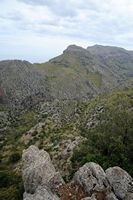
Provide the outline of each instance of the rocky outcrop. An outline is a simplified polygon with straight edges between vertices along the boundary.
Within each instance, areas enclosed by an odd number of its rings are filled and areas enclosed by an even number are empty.
[[[65,184],[59,172],[56,171],[51,161],[49,154],[44,150],[40,150],[35,146],[31,146],[26,150],[25,150],[22,157],[23,159],[23,178],[25,191],[24,196],[24,200],[74,200],[72,199],[79,200],[133,200],[133,180],[131,176],[125,171],[119,167],[114,167],[110,168],[105,171],[97,164],[92,162],[87,163],[76,172],[71,182],[67,184]]]
[[[106,175],[104,171],[99,165],[92,162],[88,163],[87,163],[76,172],[74,176],[73,181],[79,184],[84,188],[87,193],[87,194],[91,195],[94,193],[92,192],[99,191],[97,192],[105,190],[109,185],[107,180]]]
[[[36,200],[42,199],[38,197],[43,195],[49,197],[47,198],[45,197],[44,199],[58,199],[55,194],[55,197],[53,197],[53,194],[48,190],[56,192],[57,188],[64,183],[62,178],[58,172],[56,172],[54,167],[51,161],[49,154],[43,150],[39,150],[36,146],[31,146],[26,150],[25,150],[22,157],[23,161],[23,176],[25,192],[24,197],[25,200],[32,199],[38,199]]]
[[[125,171],[119,167],[113,167],[106,170],[106,172],[107,178],[109,182],[112,187],[114,192],[118,198],[119,199],[126,200],[127,198],[130,199],[133,199],[133,184],[133,180],[131,176]],[[131,196],[132,196],[131,198],[128,197]]]

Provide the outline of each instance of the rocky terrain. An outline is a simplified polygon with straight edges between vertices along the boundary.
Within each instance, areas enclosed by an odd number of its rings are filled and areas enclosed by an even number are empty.
[[[14,60],[11,60],[7,61],[1,61],[0,64],[0,103],[3,104],[8,105],[11,107],[18,107],[22,109],[25,109],[30,108],[43,100],[43,101],[48,100],[50,99],[50,95],[48,91],[48,87],[45,76],[42,76],[35,68],[32,64],[26,61]]]
[[[99,94],[108,92],[112,89],[117,87],[124,83],[133,77],[133,52],[127,51],[127,50],[115,47],[111,47],[101,46],[97,45],[93,47],[88,47],[87,49],[74,45],[70,45],[63,53],[63,54],[57,57],[52,59],[46,63],[38,64],[37,67],[42,70],[47,77],[49,84],[51,87],[51,92],[53,96],[59,99],[76,99],[80,101],[85,101],[91,98],[95,97]],[[98,52],[101,52],[100,56]],[[103,53],[106,52],[106,54]]]
[[[107,47],[96,45],[85,49],[71,44],[61,55],[52,59],[46,63],[37,64],[32,64],[26,61],[13,60],[3,61],[0,62],[0,200],[22,200],[25,186],[24,200],[40,199],[46,196],[49,199],[55,199],[68,200],[74,198],[78,200],[84,199],[99,200],[132,200],[132,194],[131,177],[127,174],[133,175],[133,128],[132,124],[133,120],[133,86],[132,82],[133,68],[133,52],[121,48],[111,47]],[[26,149],[23,155],[23,181],[22,178],[22,161],[21,156],[24,149]],[[122,197],[118,192],[121,191]]]
[[[59,171],[61,176],[67,184],[62,186],[60,189],[64,199],[67,200],[69,195],[69,190],[73,195],[77,195],[83,198],[87,197],[82,188],[74,184],[69,184],[73,178],[75,173],[85,164],[92,162],[97,163],[105,170],[113,166],[118,166],[127,171],[133,177],[133,156],[132,152],[133,148],[133,128],[132,124],[133,120],[133,89],[126,87],[122,89],[114,91],[107,95],[101,96],[84,103],[80,103],[74,100],[68,101],[61,101],[57,100],[53,102],[45,102],[43,103],[35,109],[28,110],[21,112],[16,116],[10,116],[9,110],[1,107],[0,140],[0,199],[5,200],[23,200],[22,162],[21,157],[23,149],[27,149],[29,146],[34,145],[41,149],[43,149],[48,152],[52,160],[55,169],[54,172]],[[36,168],[38,164],[33,161],[33,166]],[[28,193],[29,198],[35,198]],[[40,160],[44,160],[41,156]],[[78,191],[76,194],[74,191]],[[28,177],[28,172],[26,176]]]
[[[82,102],[95,97],[100,94],[105,93],[119,86],[124,84],[128,81],[133,78],[133,52],[121,48],[115,47],[109,47],[96,45],[85,49],[81,47],[74,45],[70,45],[63,53],[63,54],[57,57],[50,60],[49,62],[37,64],[32,64],[26,61],[14,60],[0,61],[0,104],[5,104],[11,107],[15,107],[23,109],[32,107],[43,101],[51,101],[56,99],[61,100],[76,100]]]
[[[133,200],[133,180],[131,176],[125,171],[119,167],[111,167],[104,171],[98,164],[91,162],[85,164],[74,174],[73,178],[70,182],[66,184],[63,180],[59,172],[56,172],[49,155],[46,151],[40,150],[35,146],[31,146],[26,150],[25,150],[22,157],[23,161],[23,176],[25,192],[24,195],[24,200],[75,200]]]

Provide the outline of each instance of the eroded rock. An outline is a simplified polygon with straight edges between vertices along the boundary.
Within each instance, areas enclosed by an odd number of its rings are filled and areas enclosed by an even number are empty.
[[[133,193],[133,180],[131,176],[125,171],[119,167],[112,167],[106,170],[106,175],[109,182],[111,186],[112,187],[115,194],[118,198],[119,199],[124,200],[128,193]]]
[[[107,189],[109,187],[108,182],[106,178],[106,175],[103,169],[97,164],[96,163],[90,162],[91,163],[87,163],[76,172],[74,176],[73,181],[76,182],[82,186],[88,194],[89,195],[90,195],[94,192],[99,191],[103,191]]]
[[[24,200],[59,200],[59,198],[55,195],[51,193],[52,192],[42,187],[38,187],[37,191],[35,191],[37,192],[33,194],[25,193],[24,194]]]
[[[35,146],[31,145],[27,150],[25,150],[22,157],[23,161],[23,176],[25,192],[24,195],[24,200],[133,200],[133,180],[131,176],[125,171],[119,167],[113,167],[106,170],[106,173],[98,164],[91,162],[87,163],[76,172],[71,182],[66,184],[64,182],[59,172],[56,171],[51,161],[49,154],[45,150],[40,150]]]
[[[22,157],[23,161],[23,174],[24,186],[26,193],[28,193],[33,194],[38,196],[40,193],[40,191],[38,191],[38,187],[41,186],[46,189],[47,188],[49,188],[51,190],[56,191],[59,186],[64,183],[64,182],[62,178],[59,173],[60,172],[56,172],[54,167],[52,163],[49,155],[46,151],[42,150],[40,150],[35,146],[31,145],[27,150],[25,150]]]
[[[112,191],[108,193],[107,192],[105,199],[106,200],[118,200],[114,193]]]

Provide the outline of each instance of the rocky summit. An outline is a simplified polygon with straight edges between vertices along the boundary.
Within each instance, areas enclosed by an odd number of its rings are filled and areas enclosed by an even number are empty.
[[[40,150],[35,146],[31,145],[28,149],[24,150],[22,158],[23,160],[23,177],[25,192],[23,198],[25,200],[133,200],[133,180],[131,176],[125,171],[119,167],[111,167],[104,171],[101,166],[93,162],[89,162],[82,166],[74,175],[72,179],[69,183],[65,183],[59,172],[56,172],[49,155],[46,151]]]

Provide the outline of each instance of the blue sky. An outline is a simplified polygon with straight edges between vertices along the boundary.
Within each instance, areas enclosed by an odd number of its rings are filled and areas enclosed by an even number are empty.
[[[0,0],[0,60],[9,59],[21,59],[28,60],[32,62],[42,62],[47,60],[62,53],[62,52],[68,45],[73,44],[79,45],[86,48],[88,46],[96,44],[110,45],[123,47],[127,49],[133,49],[133,0],[62,0]]]

